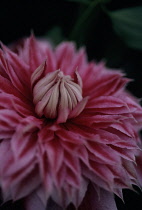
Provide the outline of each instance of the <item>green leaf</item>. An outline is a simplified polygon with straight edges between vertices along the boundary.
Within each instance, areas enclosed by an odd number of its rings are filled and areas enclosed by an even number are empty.
[[[46,33],[44,37],[48,39],[52,39],[50,40],[56,45],[60,43],[61,41],[65,40],[64,36],[63,36],[61,28],[57,26],[54,27]]]
[[[142,6],[140,6],[138,7],[128,8],[114,11],[110,12],[107,12],[110,17],[115,31],[121,38],[129,47],[142,50]]]

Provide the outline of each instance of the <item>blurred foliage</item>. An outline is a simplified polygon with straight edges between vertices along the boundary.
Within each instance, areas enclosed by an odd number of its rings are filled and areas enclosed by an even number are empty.
[[[50,40],[53,41],[54,45],[56,45],[63,41],[64,40],[65,42],[65,37],[63,35],[61,28],[57,26],[55,26],[49,30],[48,31],[44,36],[44,38],[48,39],[52,39]]]
[[[133,48],[140,49],[142,50],[142,6],[140,7],[128,8],[110,12],[107,13],[110,17],[111,18],[114,29],[119,36],[125,41],[127,45]]]
[[[100,4],[102,9],[110,18],[112,22],[112,25],[115,31],[128,46],[135,49],[142,49],[142,6],[136,7],[125,8],[118,10],[114,11],[110,11],[106,9],[106,7],[102,4],[110,2],[109,1],[111,0],[67,0],[70,1],[74,1],[82,3],[87,3],[87,5],[84,11],[81,16],[79,16],[76,24],[75,25],[71,34],[71,38],[75,40],[77,42],[84,41],[85,37],[85,32],[84,35],[83,39],[81,41],[80,36],[78,41],[78,33],[81,33],[83,28],[84,32],[86,29],[87,31],[86,22],[88,27],[88,25],[87,21],[89,20],[90,22],[92,14],[93,13],[95,18],[96,12],[96,7]],[[96,20],[94,21],[99,21],[99,18]],[[93,28],[93,23],[92,26]]]

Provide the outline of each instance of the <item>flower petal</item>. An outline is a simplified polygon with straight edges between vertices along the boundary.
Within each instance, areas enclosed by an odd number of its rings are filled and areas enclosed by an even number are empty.
[[[65,74],[68,69],[68,65],[69,67],[72,62],[72,60],[74,56],[75,51],[75,47],[74,43],[69,43],[65,42],[63,43],[62,43],[57,47],[55,52],[57,60],[57,69],[61,69],[61,72],[62,70]]]
[[[93,186],[89,185],[89,187],[85,197],[81,205],[78,210],[117,210],[113,193],[111,193],[102,189],[100,189],[100,193],[99,196],[96,192],[96,191]]]
[[[79,102],[76,106],[71,112],[69,115],[69,118],[73,118],[77,116],[82,112],[86,105],[88,101],[88,97],[86,97],[82,99],[83,100]]]
[[[46,210],[46,209],[45,205],[44,205],[39,197],[36,193],[32,193],[31,195],[26,198],[25,199],[24,204],[25,210]]]

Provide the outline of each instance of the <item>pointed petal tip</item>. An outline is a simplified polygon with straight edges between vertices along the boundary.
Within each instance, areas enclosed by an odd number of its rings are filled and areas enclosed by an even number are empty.
[[[46,210],[46,207],[43,203],[39,197],[36,193],[34,193],[32,194],[26,198],[25,199],[24,205],[25,209],[26,210]]]
[[[79,102],[74,109],[70,112],[69,117],[69,118],[73,118],[79,115],[84,109],[89,99],[89,96],[88,96],[84,98],[83,97],[82,101]]]
[[[113,193],[111,193],[101,188],[100,189],[99,197],[94,187],[90,184],[88,187],[88,190],[81,205],[80,204],[79,210],[89,210],[87,209],[92,210],[117,210],[117,209]]]

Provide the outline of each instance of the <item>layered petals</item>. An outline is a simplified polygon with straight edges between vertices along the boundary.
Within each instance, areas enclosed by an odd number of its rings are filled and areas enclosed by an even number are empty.
[[[113,194],[102,189],[101,188],[98,194],[97,193],[94,188],[93,186],[89,185],[89,187],[85,197],[80,207],[79,206],[79,210],[107,210],[111,209],[113,210],[117,210],[117,209],[114,199]]]
[[[36,40],[33,34],[31,37],[22,41],[14,47],[14,52],[3,45],[0,51],[0,162],[0,184],[5,202],[10,199],[17,200],[23,198],[25,202],[25,210],[38,209],[45,209],[45,207],[52,209],[69,209],[71,205],[80,210],[90,209],[95,210],[113,210],[117,209],[114,200],[113,193],[122,198],[122,189],[127,188],[132,189],[132,184],[139,185],[142,181],[140,177],[142,173],[140,167],[136,167],[136,163],[141,167],[141,143],[139,132],[142,127],[142,110],[138,100],[125,90],[126,85],[130,80],[124,77],[124,74],[120,71],[108,69],[103,62],[98,63],[92,62],[88,63],[84,47],[77,51],[74,43],[63,42],[54,49],[48,42]]]

